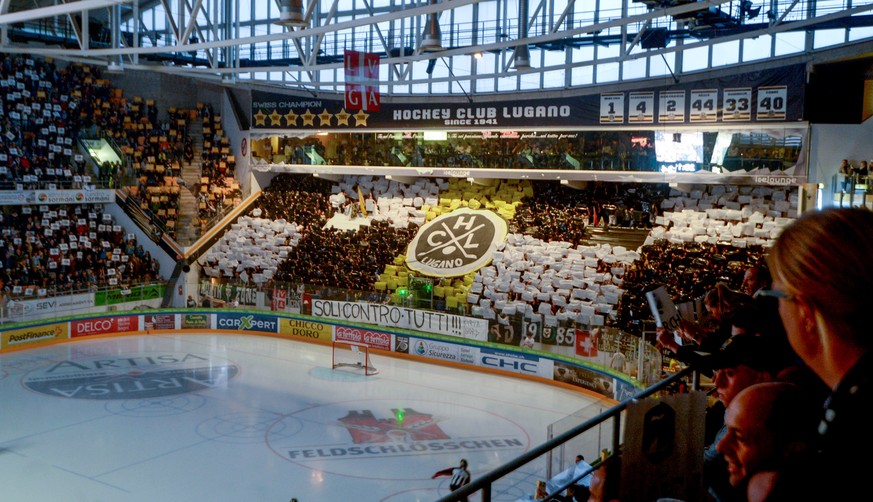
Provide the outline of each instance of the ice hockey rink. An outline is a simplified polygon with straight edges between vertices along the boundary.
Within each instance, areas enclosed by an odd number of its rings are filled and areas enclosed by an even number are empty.
[[[229,501],[370,502],[433,501],[448,494],[448,477],[431,478],[432,473],[467,459],[474,479],[547,440],[547,425],[585,408],[589,416],[609,406],[586,394],[538,382],[381,355],[371,356],[378,375],[331,369],[331,347],[256,335],[184,334],[105,337],[0,354],[0,500],[13,502],[54,501]],[[514,501],[533,493],[537,479],[546,478],[545,461],[540,458],[493,487],[492,500]]]

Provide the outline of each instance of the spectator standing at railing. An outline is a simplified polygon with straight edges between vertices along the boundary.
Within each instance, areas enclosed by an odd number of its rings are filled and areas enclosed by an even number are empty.
[[[859,166],[853,170],[854,175],[855,173],[856,179],[860,182],[864,182],[869,173],[868,164],[866,160],[861,160]]]
[[[845,193],[851,189],[853,182],[853,177],[855,173],[855,168],[849,163],[848,159],[842,159],[839,169],[839,174],[843,176],[842,185],[842,193]]]
[[[783,230],[768,254],[768,262],[774,279],[772,294],[779,298],[779,310],[791,345],[800,357],[831,390],[818,430],[821,444],[819,454],[795,469],[777,471],[774,494],[800,485],[806,487],[805,500],[857,500],[869,491],[869,474],[873,468],[869,453],[873,448],[873,430],[869,425],[869,414],[873,406],[873,340],[870,336],[869,306],[873,300],[873,264],[869,261],[873,248],[873,212],[859,208],[832,208],[807,212]],[[774,496],[770,500],[791,500],[787,495]],[[810,479],[827,480],[827,483],[809,483]]]

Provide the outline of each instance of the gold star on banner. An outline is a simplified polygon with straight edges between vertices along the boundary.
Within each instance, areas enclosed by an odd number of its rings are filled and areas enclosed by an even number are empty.
[[[314,126],[314,120],[316,116],[308,109],[307,109],[305,113],[301,115],[301,116],[303,120],[303,126],[307,125]]]
[[[344,125],[349,126],[349,118],[352,116],[343,108],[339,113],[335,114],[337,121],[337,125]]]
[[[265,126],[265,121],[267,117],[259,108],[257,115],[256,113],[255,117],[256,121],[256,125]]]
[[[322,113],[318,115],[320,122],[322,126],[329,126],[331,121],[332,115],[333,114],[330,114],[326,108],[325,108]]]
[[[276,126],[282,125],[280,123],[280,121],[282,116],[276,111],[274,110],[272,114],[268,115],[271,121],[271,125]]]
[[[355,114],[354,117],[356,121],[356,126],[367,126],[367,123],[368,115],[362,110]]]
[[[289,110],[284,116],[286,121],[286,125],[289,126],[296,126],[299,115],[294,112],[293,110]]]

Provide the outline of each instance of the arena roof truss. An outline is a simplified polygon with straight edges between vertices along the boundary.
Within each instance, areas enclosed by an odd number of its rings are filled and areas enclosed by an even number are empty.
[[[814,34],[827,32],[857,54],[869,52],[873,38],[873,1],[793,0],[599,0],[595,2],[570,0],[236,0],[82,0],[71,2],[0,0],[1,51],[45,56],[103,66],[113,70],[132,69],[169,73],[233,84],[244,82],[314,92],[341,92],[344,85],[344,51],[351,50],[380,54],[379,86],[383,95],[445,94],[472,97],[540,89],[566,90],[638,79],[677,79],[684,74],[744,64],[771,63],[779,57],[806,55],[833,45],[818,41]],[[736,62],[722,61],[730,51],[737,52]],[[293,23],[285,22],[290,9],[297,10]],[[704,60],[703,64],[689,63],[691,57]],[[436,50],[430,45],[437,36]]]

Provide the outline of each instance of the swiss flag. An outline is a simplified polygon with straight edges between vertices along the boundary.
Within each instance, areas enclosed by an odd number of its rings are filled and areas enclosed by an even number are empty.
[[[597,344],[597,334],[588,331],[577,329],[576,332],[576,354],[581,357],[595,357],[598,355]]]

